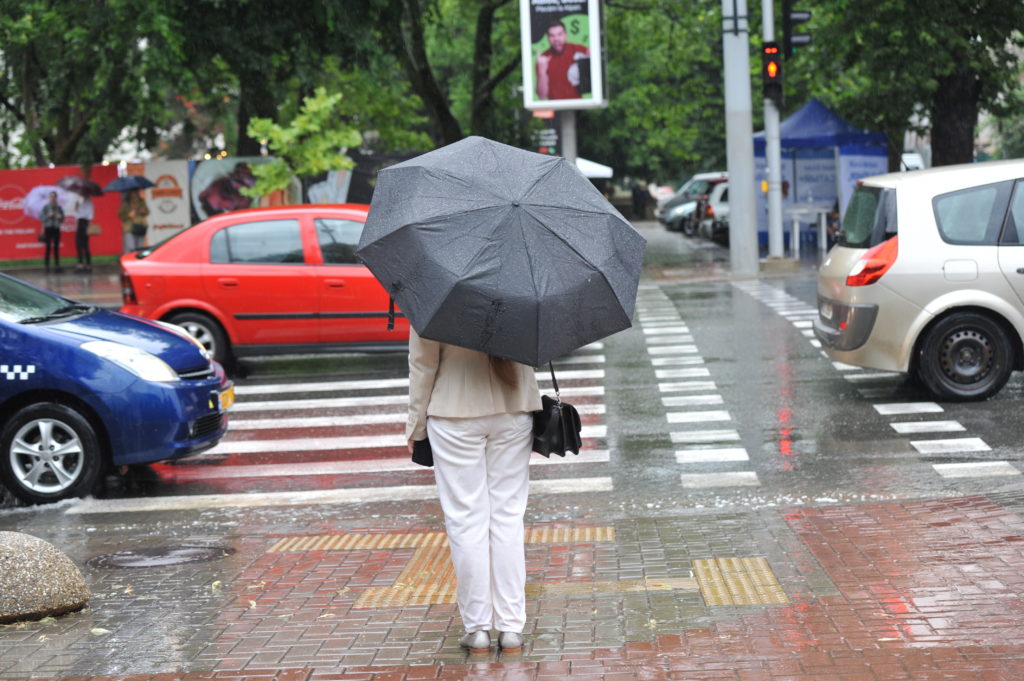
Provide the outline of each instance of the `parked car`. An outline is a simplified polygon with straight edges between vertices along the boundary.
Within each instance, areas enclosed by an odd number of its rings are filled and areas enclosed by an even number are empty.
[[[687,180],[674,195],[659,205],[656,213],[660,221],[671,231],[682,231],[691,237],[697,225],[694,217],[697,201],[709,192],[715,182],[725,181],[728,173],[717,171],[718,172],[698,173]]]
[[[0,481],[15,496],[28,503],[43,503],[91,493],[106,466],[146,463],[193,454],[215,445],[227,431],[227,411],[234,399],[233,388],[222,369],[199,344],[180,328],[124,315],[67,299],[0,273]]]
[[[728,200],[728,181],[722,180],[713,183],[708,192],[698,200],[695,212],[695,219],[698,226],[696,231],[702,237],[713,240],[720,240],[722,226],[728,224],[729,205]]]
[[[943,167],[869,177],[859,182],[849,202],[838,239],[820,270],[818,286],[819,315],[813,329],[831,358],[853,365],[914,374],[935,397],[951,400],[981,400],[996,394],[1014,371],[1024,366],[1024,159]]]
[[[220,363],[234,356],[291,351],[334,349],[377,351],[407,347],[409,322],[399,316],[392,330],[388,330],[389,295],[367,268],[356,260],[355,252],[368,211],[367,205],[347,204],[339,205],[298,205],[236,211],[211,217],[155,247],[122,256],[123,300],[121,311],[182,326],[201,342]]]

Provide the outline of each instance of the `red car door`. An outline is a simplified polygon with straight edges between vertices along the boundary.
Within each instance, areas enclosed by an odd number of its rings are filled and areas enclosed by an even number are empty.
[[[235,345],[257,345],[287,343],[316,343],[318,338],[317,299],[316,277],[313,266],[307,263],[299,219],[273,219],[240,222],[215,231],[211,238],[209,262],[203,267],[204,283],[208,297],[225,315],[231,318],[236,330]]]
[[[394,331],[387,331],[388,294],[368,269],[357,261],[355,252],[363,227],[361,216],[350,217],[315,217],[314,226],[323,262],[315,267],[320,288],[321,330],[321,343],[349,343],[403,341],[408,338],[407,323],[402,317],[397,318]]]

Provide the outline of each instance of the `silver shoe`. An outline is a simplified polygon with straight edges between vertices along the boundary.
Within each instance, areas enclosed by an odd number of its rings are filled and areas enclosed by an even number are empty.
[[[523,644],[524,638],[521,633],[513,632],[500,632],[498,642],[503,653],[519,653]]]
[[[490,635],[488,631],[482,630],[466,633],[459,641],[460,646],[469,650],[474,653],[481,652],[488,652],[490,649]]]

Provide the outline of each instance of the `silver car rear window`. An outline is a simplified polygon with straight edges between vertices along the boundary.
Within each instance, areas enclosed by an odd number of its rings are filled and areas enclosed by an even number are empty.
[[[895,192],[890,189],[861,185],[856,187],[845,212],[838,241],[839,245],[854,248],[871,248],[897,233],[895,203]]]

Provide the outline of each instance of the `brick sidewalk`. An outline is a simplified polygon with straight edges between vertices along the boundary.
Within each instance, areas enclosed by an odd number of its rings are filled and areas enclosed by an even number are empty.
[[[447,552],[437,528],[363,528],[343,533],[247,535],[234,545],[238,553],[225,561],[135,572],[90,570],[87,576],[97,596],[89,611],[51,621],[0,627],[0,674],[3,678],[200,679],[253,678],[388,681],[420,679],[537,679],[793,681],[1006,680],[1024,678],[1024,530],[1018,497],[979,497],[779,509],[740,513],[703,513],[617,521],[606,526],[554,524],[531,527],[528,555],[528,643],[522,655],[502,659],[497,652],[471,659],[456,646],[461,629],[444,568]],[[112,537],[87,542],[93,554],[124,540]],[[409,580],[422,571],[430,580]]]

